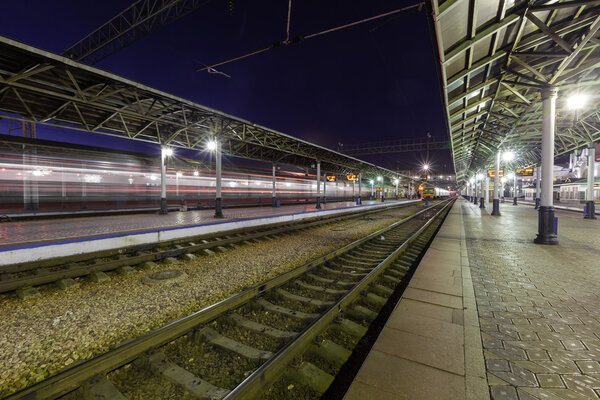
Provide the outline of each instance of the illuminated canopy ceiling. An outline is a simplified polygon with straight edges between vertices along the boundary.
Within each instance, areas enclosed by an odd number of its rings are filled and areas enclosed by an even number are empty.
[[[541,125],[542,112],[541,89],[546,86],[559,87],[557,102],[555,156],[586,146],[591,142],[600,140],[600,41],[598,33],[600,26],[600,0],[567,1],[473,0],[430,0],[431,19],[437,51],[441,84],[457,179],[462,181],[469,173],[489,165],[497,150],[512,150],[519,154],[518,163],[522,166],[537,164],[541,158]],[[576,94],[587,96],[587,103],[577,111],[569,109],[567,102],[569,97]]]
[[[296,138],[155,89],[110,73],[34,47],[0,36],[0,118],[9,118],[62,127],[175,147],[204,151],[208,139],[216,137],[221,142],[223,151],[233,156],[306,167],[314,166],[317,160],[321,162],[322,171],[341,174],[362,172],[366,176],[380,175],[392,178],[398,177],[397,173],[323,147]]]

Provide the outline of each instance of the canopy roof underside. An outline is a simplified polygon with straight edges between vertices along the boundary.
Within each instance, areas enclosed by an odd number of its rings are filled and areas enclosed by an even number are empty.
[[[556,123],[555,156],[560,155],[600,140],[600,41],[598,31],[600,27],[600,0],[567,1],[545,0],[431,0],[432,22],[434,28],[442,90],[457,180],[463,180],[468,173],[487,167],[498,150],[509,150],[518,153],[518,163],[522,166],[537,164],[541,158],[541,126],[542,112],[541,89],[550,86],[558,87]],[[584,107],[576,111],[568,109],[567,99],[576,93],[588,97]]]
[[[0,118],[9,118],[62,127],[175,147],[204,151],[206,143],[212,138],[217,138],[221,143],[224,153],[239,157],[311,168],[320,160],[322,170],[333,173],[362,173],[367,176],[380,175],[394,178],[400,175],[392,171],[221,112],[110,73],[28,45],[0,36]]]

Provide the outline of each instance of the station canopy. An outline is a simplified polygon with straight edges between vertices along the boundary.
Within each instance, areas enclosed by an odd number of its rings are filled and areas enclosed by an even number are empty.
[[[173,147],[204,151],[207,142],[211,139],[219,139],[224,153],[237,157],[313,168],[317,161],[321,162],[322,171],[341,174],[362,172],[364,176],[380,175],[395,178],[400,175],[392,171],[253,123],[104,71],[5,37],[0,36],[0,118],[9,118],[152,143]]]
[[[573,1],[539,0],[431,0],[431,21],[438,59],[442,93],[457,179],[463,182],[469,173],[489,166],[498,150],[517,152],[516,165],[520,167],[531,166],[541,161],[542,88],[552,86],[557,87],[555,151],[556,156],[584,147],[600,139],[600,42],[598,32],[600,25],[600,0]],[[578,102],[581,107],[576,110],[570,106]]]

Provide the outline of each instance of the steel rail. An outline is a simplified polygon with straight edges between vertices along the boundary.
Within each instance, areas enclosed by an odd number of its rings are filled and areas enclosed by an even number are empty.
[[[308,326],[292,341],[287,344],[226,396],[224,400],[232,400],[258,398],[265,391],[265,386],[274,383],[285,372],[285,368],[298,354],[303,352],[313,343],[313,339],[326,328],[360,295],[362,291],[404,252],[412,242],[418,238],[454,201],[449,200],[449,202],[412,235],[399,247],[370,272],[357,284],[318,318]]]
[[[57,267],[61,265],[66,265],[65,269],[51,270],[43,270],[38,273],[21,277],[0,280],[0,293],[10,292],[23,287],[36,286],[51,283],[60,279],[80,277],[93,273],[114,270],[120,267],[141,264],[148,261],[158,261],[168,257],[177,257],[186,254],[261,238],[272,235],[276,235],[319,226],[330,223],[334,220],[350,219],[372,214],[395,208],[403,208],[415,203],[393,204],[373,210],[355,212],[342,216],[332,216],[321,219],[298,223],[291,223],[287,222],[265,227],[254,228],[246,234],[244,230],[240,230],[207,236],[195,236],[185,239],[179,239],[159,244],[175,244],[205,239],[214,236],[229,236],[243,234],[240,236],[228,237],[197,244],[181,245],[177,248],[160,250],[159,245],[154,245],[150,248],[146,245],[127,248],[126,253],[120,253],[123,249],[110,250],[108,256],[106,252],[86,254],[84,258],[78,255],[71,258],[50,259],[44,262],[35,262],[24,264],[14,264],[0,267],[0,272],[5,274],[26,272],[47,267]],[[82,261],[88,261],[118,254],[127,257],[86,265],[67,265],[71,263]],[[153,251],[148,254],[132,255],[135,251]]]
[[[150,349],[159,347],[172,341],[194,330],[198,325],[206,323],[231,310],[235,309],[264,294],[268,290],[278,287],[296,277],[314,269],[332,259],[355,248],[360,245],[389,231],[439,206],[439,204],[429,207],[327,254],[260,284],[253,286],[242,292],[233,295],[219,302],[140,337],[123,343],[105,353],[80,363],[69,366],[51,377],[23,389],[6,397],[4,400],[55,399],[77,389],[98,374],[105,374],[133,361]]]

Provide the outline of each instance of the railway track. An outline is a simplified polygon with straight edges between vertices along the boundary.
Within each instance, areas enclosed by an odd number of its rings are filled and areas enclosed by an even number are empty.
[[[251,229],[233,231],[224,235],[207,235],[149,245],[134,246],[121,249],[86,254],[19,264],[0,266],[0,293],[16,291],[19,297],[30,298],[39,296],[36,286],[51,284],[55,283],[59,287],[65,289],[79,285],[74,279],[86,277],[97,283],[108,280],[107,271],[116,271],[122,274],[127,274],[135,271],[134,267],[145,269],[153,269],[157,262],[174,262],[176,258],[189,259],[215,252],[223,252],[243,244],[272,239],[297,232],[346,220],[353,220],[398,207],[409,207],[415,203],[391,205],[388,207],[353,213],[341,216],[335,216],[296,223],[275,224]]]
[[[319,398],[328,388],[356,345],[387,300],[406,281],[453,202],[449,201],[432,206],[311,262],[265,282],[143,336],[124,343],[102,355],[69,367],[49,378],[7,397],[6,399],[151,399],[174,398],[230,399],[269,398]]]

